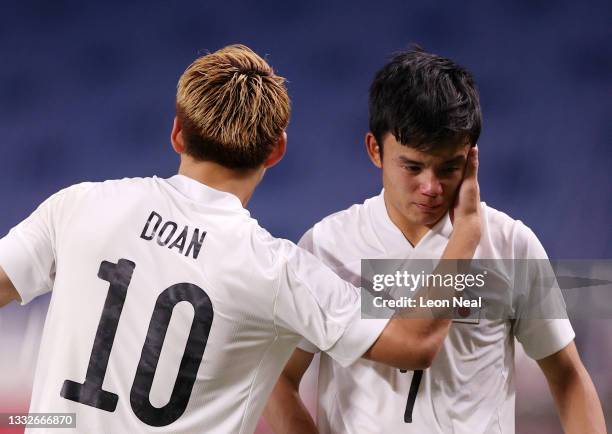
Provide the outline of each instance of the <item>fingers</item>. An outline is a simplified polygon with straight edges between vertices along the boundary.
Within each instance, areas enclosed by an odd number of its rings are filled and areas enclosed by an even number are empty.
[[[468,154],[463,180],[459,188],[455,205],[454,217],[459,218],[466,218],[470,216],[478,216],[480,205],[480,195],[478,181],[477,177],[478,173],[478,147],[471,148]]]
[[[477,145],[469,149],[464,179],[468,179],[472,178],[477,179],[479,162],[478,155],[478,147]]]

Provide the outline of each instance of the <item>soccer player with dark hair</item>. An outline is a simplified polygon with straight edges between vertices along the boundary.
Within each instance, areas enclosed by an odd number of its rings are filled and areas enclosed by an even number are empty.
[[[569,433],[605,433],[602,409],[593,384],[577,353],[572,326],[567,319],[499,318],[481,318],[477,311],[454,321],[440,351],[427,369],[408,372],[366,360],[359,360],[347,367],[340,365],[315,344],[305,340],[300,343],[278,381],[264,414],[277,433],[372,434],[406,433],[423,434],[473,434],[514,433],[514,337],[518,339],[529,356],[537,361],[547,379],[565,430]],[[417,48],[397,54],[375,75],[369,94],[369,130],[365,139],[367,151],[374,165],[382,170],[383,191],[379,195],[325,218],[305,233],[299,244],[324,261],[341,277],[356,285],[360,280],[360,262],[362,258],[438,259],[457,226],[452,206],[460,186],[466,161],[480,134],[482,121],[478,93],[470,72],[448,59]],[[474,259],[547,259],[546,252],[532,231],[522,223],[482,202],[482,235]],[[299,384],[315,353],[321,351],[318,385],[317,426],[299,399]]]
[[[179,79],[171,144],[180,157],[179,174],[169,178],[136,178],[74,185],[55,194],[0,240],[0,307],[14,300],[25,304],[40,295],[52,291],[40,349],[30,409],[30,413],[75,413],[77,433],[171,432],[252,433],[275,381],[302,336],[345,366],[361,357],[415,370],[427,364],[440,347],[450,321],[425,319],[409,324],[397,319],[369,324],[360,323],[359,292],[306,251],[288,241],[274,238],[257,224],[244,207],[266,171],[284,156],[291,103],[284,82],[261,57],[243,45],[232,45],[196,59]],[[476,176],[477,160],[473,153],[455,210],[459,224],[444,257],[471,259],[480,238],[479,194]]]

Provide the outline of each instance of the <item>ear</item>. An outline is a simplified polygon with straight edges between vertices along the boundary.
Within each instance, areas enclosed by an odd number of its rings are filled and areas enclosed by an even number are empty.
[[[373,164],[377,167],[382,169],[382,158],[381,149],[376,139],[372,133],[368,132],[365,137],[365,143],[368,154]]]
[[[171,142],[174,150],[179,154],[183,154],[185,151],[185,146],[182,135],[182,127],[179,119],[175,116],[172,129],[171,136]]]
[[[287,137],[286,131],[284,130],[274,145],[272,150],[269,155],[266,159],[263,164],[265,169],[273,166],[277,164],[283,157],[286,151]]]

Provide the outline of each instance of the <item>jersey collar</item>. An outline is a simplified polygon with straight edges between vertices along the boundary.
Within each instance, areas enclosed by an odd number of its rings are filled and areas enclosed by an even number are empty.
[[[213,204],[228,209],[250,213],[243,207],[239,198],[233,194],[215,189],[205,184],[184,175],[177,174],[165,180],[173,187],[188,198],[196,202],[206,204]]]
[[[393,223],[388,214],[384,200],[384,188],[380,194],[372,199],[371,206],[371,217],[374,224],[374,231],[378,236],[385,249],[401,252],[419,250],[428,246],[434,241],[448,241],[452,232],[453,226],[448,212],[428,231],[414,247],[408,241],[397,226]]]

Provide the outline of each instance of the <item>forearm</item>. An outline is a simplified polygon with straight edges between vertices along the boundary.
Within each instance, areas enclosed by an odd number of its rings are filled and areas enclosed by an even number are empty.
[[[0,308],[3,307],[12,301],[15,300],[14,298],[2,292],[1,294],[0,292]]]
[[[586,433],[593,434],[606,433],[605,422],[601,405],[595,388],[586,370],[582,368],[565,375],[564,378],[549,380],[549,384],[558,410],[563,428],[566,434],[581,434]]]
[[[442,286],[423,287],[411,298],[419,300],[415,306],[397,310],[382,335],[388,345],[373,345],[363,357],[380,362],[393,366],[410,370],[425,369],[431,364],[449,331],[453,315],[453,306],[452,299],[457,294],[454,288]],[[480,232],[478,222],[474,227],[462,226],[454,232],[443,254],[442,260],[432,273],[441,275],[461,273],[462,264],[458,260],[468,260],[473,257],[480,238]],[[428,300],[447,301],[443,307],[425,307]]]
[[[481,237],[481,231],[480,216],[476,215],[468,219],[464,219],[461,224],[456,223],[448,243],[442,255],[441,259],[458,259],[469,260],[473,258]]]
[[[395,317],[415,319],[413,326],[421,338],[431,336],[437,340],[443,339],[450,325],[454,310],[452,300],[457,294],[455,288],[444,285],[438,286],[421,287],[413,298],[420,301],[417,306],[403,309],[397,311]],[[444,276],[467,272],[469,267],[469,261],[473,258],[480,239],[479,223],[472,225],[465,224],[455,229],[443,253],[441,260],[436,268],[431,274]],[[420,307],[426,306],[428,301],[447,301],[440,307]]]
[[[299,395],[297,387],[281,375],[264,410],[264,417],[272,429],[275,434],[290,434],[294,433],[307,434],[317,434],[318,431],[312,418],[303,403]]]

